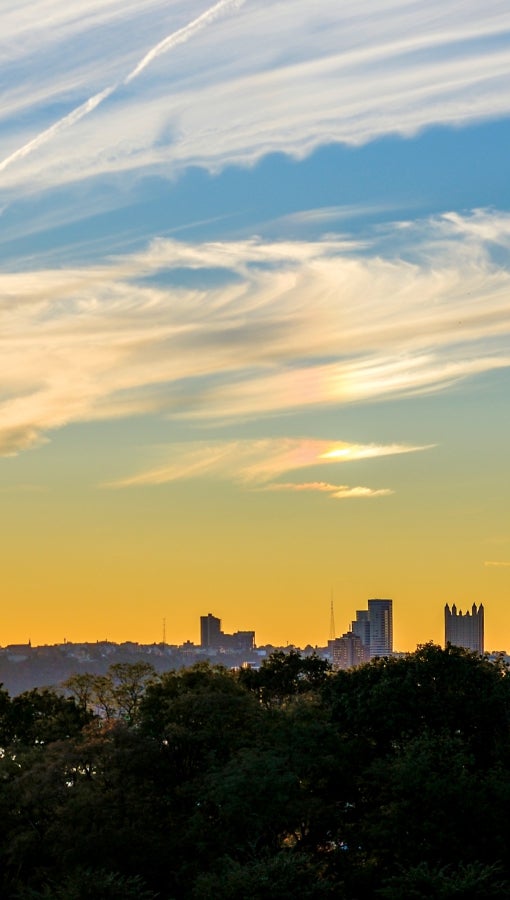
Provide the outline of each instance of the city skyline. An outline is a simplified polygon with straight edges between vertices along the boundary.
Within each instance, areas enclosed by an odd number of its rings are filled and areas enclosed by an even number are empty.
[[[98,638],[92,641],[69,640],[56,641],[51,644],[33,644],[31,638],[9,644],[0,643],[0,647],[56,646],[109,643],[121,645],[125,643],[152,646],[184,647],[188,645],[197,649],[216,651],[241,651],[268,646],[281,647],[295,647],[300,650],[312,647],[333,651],[333,647],[347,637],[356,639],[360,644],[350,648],[348,655],[359,657],[356,663],[367,662],[376,657],[408,652],[412,653],[421,646],[431,642],[444,647],[449,643],[480,653],[506,653],[506,648],[500,644],[490,648],[485,648],[484,635],[484,605],[474,603],[463,612],[453,602],[452,607],[447,603],[442,610],[443,636],[441,641],[434,641],[430,638],[417,641],[416,647],[395,647],[393,640],[394,625],[393,610],[393,599],[368,598],[365,603],[365,609],[356,610],[355,617],[345,629],[335,627],[335,612],[333,600],[329,603],[329,637],[314,644],[307,640],[300,644],[290,641],[278,642],[270,639],[256,640],[257,629],[246,629],[246,623],[235,631],[223,631],[222,619],[211,612],[200,614],[197,635],[188,634],[182,641],[173,640],[171,634],[167,634],[167,623],[165,618],[161,624],[161,634],[152,641],[144,642],[129,638],[122,642],[111,641],[108,637]]]
[[[4,12],[0,39],[2,86],[0,173],[0,505],[2,521],[3,642],[112,639],[148,642],[159,637],[162,619],[178,643],[194,632],[203,608],[220,609],[231,633],[252,622],[261,641],[319,645],[327,639],[331,591],[342,632],[368,597],[392,597],[396,606],[394,645],[405,651],[426,640],[442,644],[444,603],[491,605],[484,640],[489,647],[510,646],[509,416],[510,376],[510,13],[496,0],[477,0],[461,10],[456,0],[431,0],[425,7],[407,0],[365,0],[358,5],[302,0],[147,0],[142,6],[117,0],[28,0]]]

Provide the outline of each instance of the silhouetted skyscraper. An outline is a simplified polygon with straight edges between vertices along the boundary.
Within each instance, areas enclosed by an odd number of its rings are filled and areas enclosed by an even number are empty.
[[[339,668],[356,665],[377,657],[390,656],[393,651],[393,634],[392,599],[368,599],[368,610],[356,610],[356,618],[351,624],[351,630],[341,638],[329,643],[335,666]]]
[[[393,633],[392,610],[392,599],[368,599],[368,614],[370,629],[370,658],[385,656],[390,655],[393,651]]]
[[[200,616],[201,647],[206,648],[212,648],[217,649],[221,642],[221,638],[222,634],[221,629],[221,620],[209,613],[207,616]]]
[[[221,620],[210,613],[200,617],[200,626],[201,648],[209,650],[225,651],[252,652],[255,646],[255,631],[238,631],[233,634],[226,634],[221,629]]]
[[[360,638],[362,643],[369,654],[370,644],[370,622],[368,610],[356,610],[356,619],[352,622],[351,629],[353,633]]]
[[[467,611],[463,614],[461,610],[458,611],[454,603],[450,611],[449,604],[445,604],[445,645],[449,643],[482,654],[484,650],[484,608],[481,603],[478,609],[473,602],[471,612]]]

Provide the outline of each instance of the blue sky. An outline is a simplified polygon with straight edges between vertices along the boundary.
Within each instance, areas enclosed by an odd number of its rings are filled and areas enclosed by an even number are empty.
[[[319,642],[321,626],[309,606],[329,599],[331,586],[339,590],[339,625],[371,594],[391,594],[401,604],[401,644],[431,637],[439,641],[442,603],[493,601],[502,622],[510,566],[510,534],[506,527],[510,302],[510,89],[510,11],[504,2],[333,2],[329,0],[182,2],[95,0],[22,0],[3,14],[0,132],[1,391],[0,481],[10,553],[30,552],[45,537],[18,520],[19,503],[36,505],[50,523],[59,515],[57,498],[74,491],[73,520],[87,501],[97,510],[71,551],[76,573],[87,564],[85,547],[107,508],[113,534],[130,495],[130,516],[148,491],[163,534],[170,495],[177,509],[193,509],[193,527],[182,541],[183,556],[203,555],[209,521],[201,505],[234,493],[229,528],[240,531],[253,503],[264,504],[266,518],[292,517],[278,536],[291,542],[301,516],[348,535],[350,519],[375,536],[386,506],[388,560],[410,574],[389,573],[372,544],[373,572],[363,578],[358,532],[353,533],[349,569],[341,576],[319,530],[303,577],[294,641],[308,633]],[[229,581],[228,528],[217,535],[216,559],[186,597],[189,619],[176,617],[176,635],[183,638],[202,609],[207,582],[217,615],[233,615],[238,594]],[[111,630],[121,603],[131,607],[131,637],[144,631],[118,555],[104,587],[93,581],[99,604],[87,627]],[[271,637],[273,606],[271,564],[267,563],[265,604],[247,596],[246,612]],[[69,584],[46,572],[40,588],[55,629]],[[411,571],[422,559],[425,540],[436,575],[433,598],[428,587],[413,588]],[[39,610],[41,595],[32,583],[20,588],[14,563],[8,581],[27,610]],[[161,578],[147,600],[153,621],[169,612]],[[295,587],[277,590],[283,618],[296,599]],[[249,568],[261,550],[252,531],[242,559]],[[451,535],[434,533],[431,497],[438,522],[452,521]],[[417,540],[403,562],[398,550],[414,528]],[[78,618],[67,631],[83,635],[84,623]],[[466,503],[476,499],[477,514],[466,518]],[[153,563],[140,548],[139,570]],[[423,509],[430,529],[418,534]],[[165,572],[163,550],[155,568]]]

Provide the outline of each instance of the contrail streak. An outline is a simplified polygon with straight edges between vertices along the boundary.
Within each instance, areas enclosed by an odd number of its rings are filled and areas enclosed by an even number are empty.
[[[0,163],[0,172],[4,170],[15,161],[28,155],[45,143],[61,130],[74,124],[98,107],[115,89],[116,85],[106,89],[90,98],[71,112],[59,120],[9,156]]]
[[[96,94],[66,115],[0,162],[0,173],[14,162],[27,156],[51,139],[62,130],[75,124],[95,109],[122,85],[128,84],[137,77],[154,59],[180,44],[186,42],[204,27],[212,22],[231,6],[238,9],[245,0],[221,0],[185,26],[170,34],[150,50],[124,79]]]
[[[155,58],[177,45],[181,43],[185,42],[206,25],[212,22],[229,6],[240,7],[245,0],[220,0],[216,4],[185,26],[171,34],[149,51],[126,78],[124,84],[128,83],[138,76]]]

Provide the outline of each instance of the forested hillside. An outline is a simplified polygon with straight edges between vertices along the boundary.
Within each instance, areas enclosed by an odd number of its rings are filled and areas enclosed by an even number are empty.
[[[0,896],[6,900],[198,900],[308,900],[312,898],[411,900],[418,898],[481,898],[510,897],[510,681],[506,667],[457,649],[427,645],[402,659],[381,659],[352,671],[332,673],[321,659],[277,652],[258,670],[229,671],[204,665],[158,676],[146,666],[113,666],[107,676],[70,678],[62,692],[32,691],[11,699],[5,691],[0,696]]]

